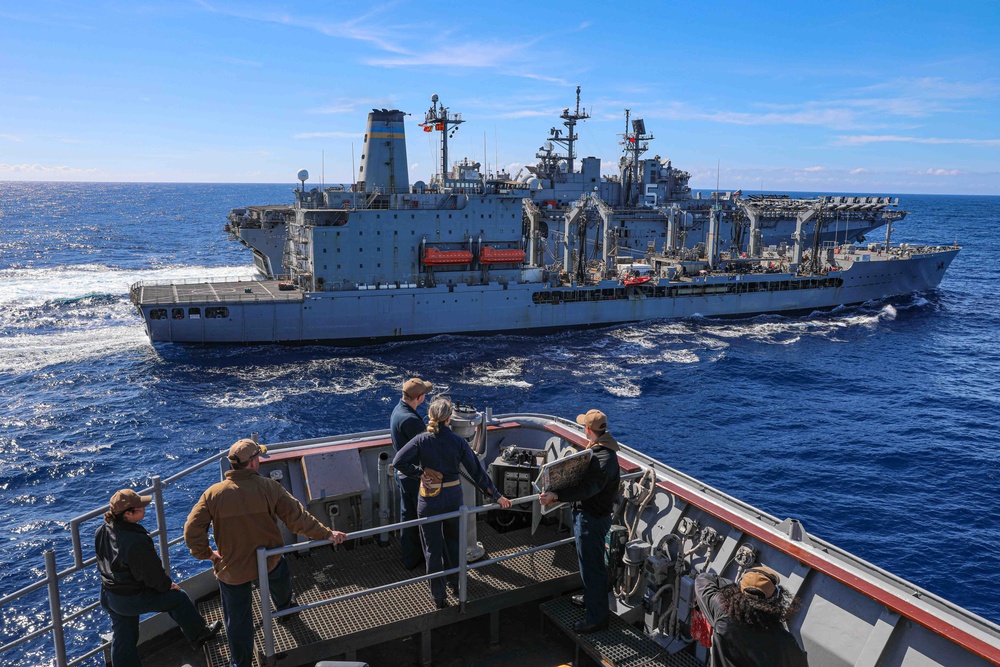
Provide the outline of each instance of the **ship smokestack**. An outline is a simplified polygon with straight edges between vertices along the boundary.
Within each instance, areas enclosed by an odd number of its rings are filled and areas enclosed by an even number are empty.
[[[404,113],[398,110],[374,109],[369,113],[363,148],[362,161],[359,174],[359,181],[364,183],[365,192],[378,191],[389,194],[409,192],[408,166],[406,152],[404,121]]]

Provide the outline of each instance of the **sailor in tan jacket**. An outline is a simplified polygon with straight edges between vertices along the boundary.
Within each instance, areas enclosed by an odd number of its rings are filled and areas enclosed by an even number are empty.
[[[327,539],[339,545],[347,535],[324,526],[276,481],[259,474],[260,457],[267,449],[250,439],[241,439],[229,449],[228,460],[233,469],[225,473],[226,479],[209,487],[191,510],[184,528],[184,537],[192,556],[202,560],[211,560],[219,583],[232,667],[250,667],[253,657],[252,582],[257,581],[256,551],[258,547],[273,548],[285,545],[276,519],[280,519],[292,531],[314,539]],[[283,556],[270,556],[268,562],[271,599],[279,611],[293,606],[291,574]],[[217,549],[213,551],[208,540],[208,527],[211,525]]]

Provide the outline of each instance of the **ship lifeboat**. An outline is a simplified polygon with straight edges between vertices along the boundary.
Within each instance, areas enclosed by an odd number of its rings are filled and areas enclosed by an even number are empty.
[[[481,264],[516,263],[523,263],[526,256],[525,251],[520,249],[499,249],[488,246],[484,246],[481,251],[479,260]]]
[[[632,277],[624,279],[623,284],[626,286],[635,286],[645,284],[651,282],[651,277],[647,275],[647,276]]]
[[[473,259],[473,254],[467,250],[443,250],[436,248],[426,248],[423,258],[423,264],[433,266],[448,266],[463,265],[471,263]]]

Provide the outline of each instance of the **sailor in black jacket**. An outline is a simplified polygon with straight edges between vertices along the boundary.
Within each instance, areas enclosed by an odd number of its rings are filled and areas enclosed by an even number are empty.
[[[620,468],[617,456],[619,445],[607,430],[607,419],[603,412],[594,409],[576,418],[577,423],[584,425],[592,454],[587,472],[578,484],[555,491],[547,491],[539,495],[541,505],[557,502],[577,502],[574,511],[574,528],[580,571],[584,589],[582,600],[585,608],[585,619],[573,625],[577,633],[590,633],[607,627],[610,615],[608,596],[608,578],[605,560],[605,540],[611,525],[611,519],[620,484]]]
[[[700,573],[695,580],[695,590],[698,606],[713,629],[710,667],[808,667],[806,654],[783,624],[795,609],[787,593],[781,590],[779,573],[762,565],[749,569],[743,574],[738,585],[713,573]]]
[[[152,497],[140,495],[129,489],[123,489],[112,495],[109,512],[104,515],[105,522],[95,533],[95,549],[102,585],[100,601],[112,620],[111,658],[113,667],[137,667],[141,665],[137,646],[140,614],[152,612],[168,612],[191,643],[198,647],[219,632],[223,622],[217,621],[209,627],[186,593],[175,584],[164,570],[147,530],[139,524]]]

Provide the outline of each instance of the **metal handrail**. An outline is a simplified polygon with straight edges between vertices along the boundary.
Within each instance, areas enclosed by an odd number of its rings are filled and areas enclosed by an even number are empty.
[[[83,523],[103,515],[109,509],[106,505],[77,516],[70,520],[72,565],[59,572],[56,567],[55,551],[51,549],[45,550],[45,577],[1,598],[0,607],[44,588],[48,588],[50,623],[0,647],[0,654],[48,633],[52,633],[55,656],[53,663],[56,667],[71,667],[102,651],[108,644],[104,642],[96,648],[71,660],[67,659],[65,640],[63,632],[65,625],[100,607],[99,601],[89,604],[64,617],[59,592],[59,581],[96,564],[97,557],[84,558],[80,528]],[[158,539],[161,561],[166,572],[170,572],[170,561],[169,548],[183,542],[183,535],[168,540],[163,491],[176,482],[221,459],[226,452],[220,452],[165,479],[154,475],[151,487],[139,491],[140,495],[153,495],[156,509],[156,529],[150,532],[150,536]]]
[[[497,502],[468,509],[464,504],[456,511],[349,533],[346,539],[358,539],[376,536],[404,528],[415,527],[459,517],[459,563],[456,567],[326,599],[273,612],[271,609],[267,562],[269,556],[310,550],[317,547],[329,546],[330,542],[327,538],[269,549],[262,547],[257,548],[258,589],[265,649],[265,659],[270,665],[276,653],[272,619],[299,613],[306,610],[433,579],[458,574],[459,578],[459,599],[461,613],[465,612],[468,570],[488,566],[507,559],[546,549],[551,549],[573,542],[575,538],[571,537],[472,564],[467,563],[468,516],[501,508]],[[511,500],[512,505],[538,501],[539,493]]]

